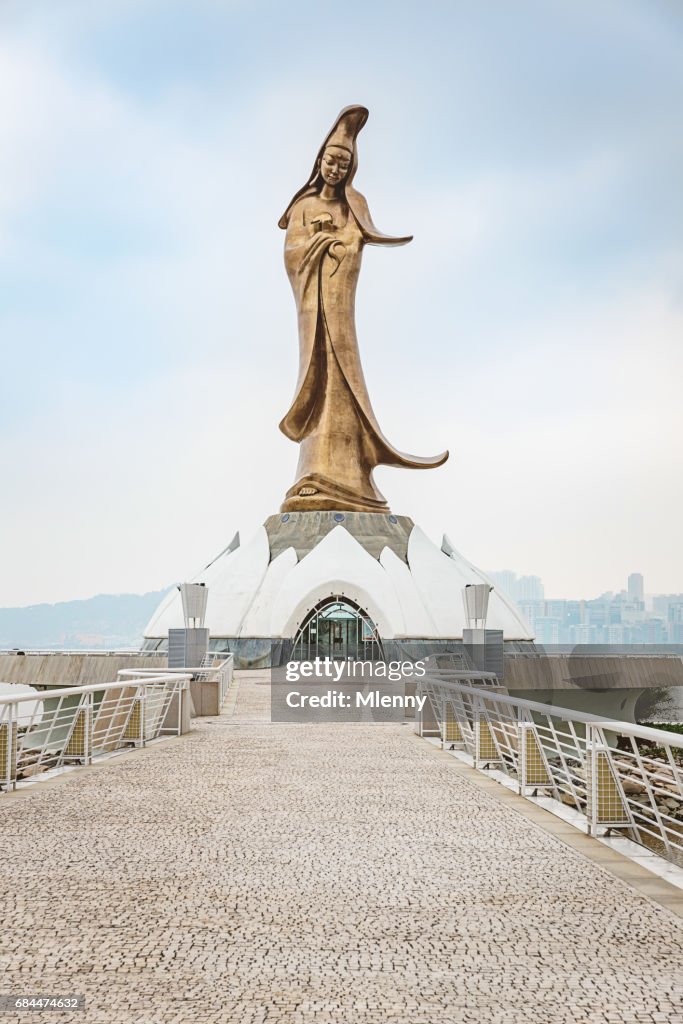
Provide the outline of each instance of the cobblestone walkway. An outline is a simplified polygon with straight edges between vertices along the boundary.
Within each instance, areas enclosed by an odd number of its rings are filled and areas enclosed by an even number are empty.
[[[683,1022],[683,931],[679,920],[462,777],[457,766],[400,726],[272,726],[263,720],[268,689],[252,678],[241,683],[234,712],[203,722],[189,735],[12,797],[0,798],[2,923],[0,992],[85,994],[85,1013],[26,1013],[22,1020],[104,1024],[226,1024],[448,1024],[457,1022],[559,1024],[579,1022]]]

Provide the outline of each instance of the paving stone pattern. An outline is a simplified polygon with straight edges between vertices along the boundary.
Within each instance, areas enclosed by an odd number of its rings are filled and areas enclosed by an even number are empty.
[[[683,930],[679,920],[462,777],[457,765],[411,735],[408,726],[271,725],[266,721],[268,688],[254,675],[240,678],[236,698],[220,718],[198,721],[192,734],[0,801],[2,925],[0,991],[21,994],[35,991],[86,995],[86,1012],[6,1014],[3,1019],[70,1024],[170,1024],[174,1022],[261,1024],[460,1024],[569,1024],[591,1022],[683,1024]]]

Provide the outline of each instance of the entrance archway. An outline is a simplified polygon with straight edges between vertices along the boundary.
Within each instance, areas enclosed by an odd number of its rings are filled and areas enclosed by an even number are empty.
[[[296,661],[309,660],[326,657],[336,661],[353,661],[382,660],[384,656],[381,640],[376,625],[365,611],[347,597],[331,595],[310,612],[295,637],[292,659]]]

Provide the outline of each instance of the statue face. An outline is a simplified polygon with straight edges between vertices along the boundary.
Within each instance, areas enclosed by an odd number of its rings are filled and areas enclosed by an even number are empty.
[[[351,162],[351,156],[347,150],[341,147],[335,146],[330,146],[325,149],[321,162],[320,173],[326,185],[335,186],[344,180],[348,172]]]

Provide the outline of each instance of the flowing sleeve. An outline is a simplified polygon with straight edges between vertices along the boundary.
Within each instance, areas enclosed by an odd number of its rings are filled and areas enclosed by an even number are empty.
[[[367,202],[364,196],[349,185],[346,191],[349,206],[362,232],[366,242],[372,244],[395,246],[404,245],[411,241],[414,236],[391,236],[384,234],[377,229],[372,220]]]

